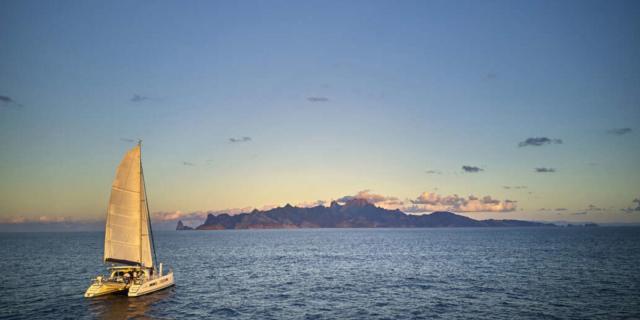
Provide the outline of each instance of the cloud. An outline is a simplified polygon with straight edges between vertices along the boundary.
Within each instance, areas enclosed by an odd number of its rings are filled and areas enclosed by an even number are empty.
[[[203,222],[209,212],[203,211],[188,212],[184,212],[177,210],[178,211],[160,212],[156,212],[152,213],[152,221],[160,222],[175,221],[179,220],[188,221],[196,221]]]
[[[22,107],[22,104],[19,103],[15,101],[15,100],[8,96],[2,95],[0,95],[0,108],[3,107],[8,107],[13,106],[18,107]]]
[[[137,103],[145,101],[150,99],[150,97],[145,96],[137,94],[134,94],[130,99],[131,102]]]
[[[40,216],[29,217],[23,216],[18,216],[0,217],[0,223],[7,224],[12,224],[35,223],[48,223],[67,222],[74,221],[74,219],[67,217],[61,216],[44,215]]]
[[[592,204],[590,204],[585,211],[604,211],[604,209],[602,208],[600,208]]]
[[[455,195],[442,196],[438,194],[430,192],[424,192],[415,199],[410,201],[413,205],[403,209],[409,212],[449,211],[460,212],[508,212],[517,210],[517,201],[509,200],[508,199],[503,201],[495,199],[490,196],[485,196],[481,198],[471,195],[466,198]]]
[[[561,144],[564,142],[560,139],[556,139],[545,137],[534,137],[530,138],[527,138],[526,140],[519,143],[518,144],[519,147],[534,146],[541,146],[549,144]]]
[[[622,209],[622,211],[629,213],[634,212],[640,212],[640,197],[633,199],[632,202],[632,206],[627,208]]]
[[[105,223],[104,220],[92,219],[81,219],[69,217],[57,216],[43,216],[33,217],[16,216],[12,217],[8,217],[0,218],[0,232],[55,232],[78,231],[97,231],[104,230]]]
[[[184,222],[191,222],[197,225],[203,223],[206,218],[208,214],[217,215],[224,214],[235,215],[243,213],[248,213],[255,209],[252,207],[244,207],[240,208],[231,208],[220,210],[197,211],[187,212],[179,211],[181,210],[162,212],[164,211],[156,212],[152,213],[152,222],[176,222],[181,219]],[[267,207],[270,209],[271,207]]]
[[[185,166],[195,166],[195,164],[191,162],[184,161],[181,163]]]
[[[592,204],[591,203],[588,207],[578,212],[574,212],[573,215],[584,215],[588,214],[592,212],[598,212],[605,211],[605,209],[598,207]],[[567,211],[567,209],[565,208],[557,208],[556,211]]]
[[[540,173],[552,173],[556,172],[556,169],[552,168],[541,167],[537,168],[534,168],[535,172]]]
[[[311,102],[327,102],[330,100],[326,97],[318,96],[310,96],[312,97],[307,97],[307,100]]]
[[[473,166],[463,165],[462,167],[463,171],[467,172],[468,173],[478,173],[476,172],[484,171],[485,170],[479,167]]]
[[[323,200],[315,200],[317,201],[307,202],[302,202],[295,205],[297,207],[310,208],[320,206],[325,206],[326,203],[327,205],[327,201]]]
[[[617,135],[624,135],[632,132],[632,129],[627,127],[625,128],[614,128],[607,131],[608,134]]]
[[[230,143],[241,143],[248,142],[252,141],[252,138],[247,136],[242,136],[244,137],[236,137],[238,138],[233,137],[228,139]]]
[[[554,209],[548,208],[541,208],[537,211],[566,211],[569,209],[565,208],[558,208]]]
[[[401,204],[403,203],[397,197],[387,196],[382,195],[373,193],[372,194],[370,190],[366,189],[359,192],[355,195],[351,196],[345,196],[338,199],[335,201],[343,203],[355,199],[363,199],[372,204],[378,204],[383,203],[388,205]]]
[[[11,98],[7,96],[1,95],[0,96],[0,102],[7,103],[7,104],[12,103],[15,101]]]
[[[442,171],[438,170],[426,170],[428,171],[424,171],[428,174],[438,174],[438,175],[442,174]]]
[[[520,190],[522,189],[526,189],[529,187],[525,186],[503,186],[503,188],[507,190],[512,189]]]

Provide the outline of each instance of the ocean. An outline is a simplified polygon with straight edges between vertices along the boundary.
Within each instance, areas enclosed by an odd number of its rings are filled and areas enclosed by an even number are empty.
[[[158,259],[168,268],[173,268],[177,286],[137,299],[119,295],[85,300],[83,294],[93,277],[107,271],[102,263],[103,233],[0,233],[0,319],[126,319],[406,319],[640,319],[640,227],[558,228],[448,228],[426,229],[311,229],[287,230],[164,231],[155,234]]]

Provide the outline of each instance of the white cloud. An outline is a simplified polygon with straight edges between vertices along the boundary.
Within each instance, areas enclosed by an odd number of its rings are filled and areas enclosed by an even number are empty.
[[[448,195],[444,196],[431,192],[423,192],[414,200],[409,201],[413,204],[403,209],[409,212],[420,212],[443,211],[466,212],[508,212],[516,210],[517,206],[516,201],[508,200],[501,201],[490,196],[486,196],[479,198],[472,195],[466,198],[456,195]]]
[[[317,201],[307,202],[302,202],[295,205],[297,207],[308,208],[320,206],[326,206],[326,205],[328,202],[324,200],[315,200]]]
[[[40,216],[16,216],[0,217],[0,223],[5,224],[12,224],[35,223],[52,223],[71,222],[69,223],[78,222],[93,222],[96,220],[86,219],[79,219],[70,217],[50,215],[42,215]]]
[[[251,207],[245,207],[241,208],[230,208],[222,210],[197,211],[189,212],[184,212],[179,210],[175,211],[163,212],[154,212],[152,215],[152,222],[162,222],[182,220],[185,221],[196,221],[201,222],[205,220],[208,214],[217,215],[227,213],[225,214],[233,215],[250,212],[255,208]]]
[[[354,199],[362,199],[366,200],[370,203],[375,204],[387,202],[394,202],[399,200],[398,198],[390,196],[386,196],[379,194],[372,193],[371,190],[366,189],[359,192],[355,195],[351,196],[345,196],[336,200],[339,202],[345,202]]]

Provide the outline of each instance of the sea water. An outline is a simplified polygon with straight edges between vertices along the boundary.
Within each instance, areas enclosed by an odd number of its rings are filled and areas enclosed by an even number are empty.
[[[106,271],[102,263],[103,233],[0,233],[0,318],[19,319],[49,318],[56,319],[113,319],[136,318],[184,319],[193,318],[229,319],[587,319],[640,318],[640,227],[559,228],[453,228],[431,229],[322,229],[274,230],[176,231],[155,233],[157,255],[165,270],[174,269],[175,287],[142,297],[110,296],[85,300],[83,294],[93,277]]]

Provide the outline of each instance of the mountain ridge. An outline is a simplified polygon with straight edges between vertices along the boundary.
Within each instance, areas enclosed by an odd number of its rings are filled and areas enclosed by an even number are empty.
[[[553,224],[509,219],[503,220],[490,219],[486,220],[477,220],[461,215],[446,211],[438,211],[422,215],[410,215],[398,210],[391,210],[378,207],[368,202],[364,199],[353,199],[342,205],[334,201],[328,207],[320,206],[307,208],[303,207],[295,207],[288,204],[284,206],[264,211],[254,210],[250,212],[236,215],[230,215],[225,213],[216,215],[209,214],[203,224],[195,228],[195,230],[255,229],[287,229],[310,228],[426,228],[449,227],[543,227],[556,226]],[[176,230],[189,230],[179,220]]]

